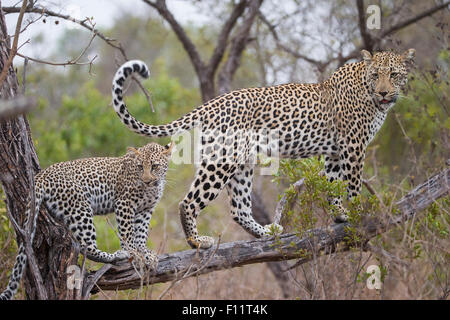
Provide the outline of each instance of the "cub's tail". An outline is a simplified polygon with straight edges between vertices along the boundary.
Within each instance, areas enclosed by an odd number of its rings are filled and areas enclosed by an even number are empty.
[[[112,82],[112,101],[114,109],[120,119],[129,129],[138,134],[150,137],[161,137],[172,136],[178,133],[191,129],[196,126],[196,122],[200,119],[200,109],[198,108],[189,113],[177,120],[165,125],[151,125],[143,123],[135,118],[130,114],[126,105],[123,99],[123,86],[126,79],[134,73],[138,73],[142,78],[148,78],[150,73],[148,67],[143,61],[137,60],[130,60],[122,65],[117,71]]]
[[[11,300],[17,292],[24,271],[27,264],[27,257],[25,253],[24,243],[21,243],[18,252],[13,269],[11,273],[10,278],[8,284],[6,288],[0,295],[0,300]],[[36,224],[40,206],[43,200],[40,193],[36,192],[35,201],[35,213],[33,219],[32,231],[31,236],[31,242],[33,241],[36,229]],[[30,209],[27,209],[25,219],[24,226],[28,226],[28,218],[30,214]]]

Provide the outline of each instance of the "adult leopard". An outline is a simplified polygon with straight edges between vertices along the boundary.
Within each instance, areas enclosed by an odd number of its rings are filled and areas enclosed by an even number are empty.
[[[402,54],[391,52],[377,52],[372,55],[366,50],[361,51],[363,61],[344,65],[334,72],[328,80],[315,84],[300,84],[292,83],[268,87],[243,89],[224,94],[207,102],[169,124],[156,126],[142,123],[130,114],[123,100],[122,91],[124,82],[132,73],[137,72],[143,77],[149,77],[148,67],[139,60],[129,61],[119,68],[114,78],[112,87],[113,107],[123,123],[134,132],[149,137],[160,137],[171,136],[196,127],[202,132],[201,151],[204,155],[197,169],[195,178],[188,193],[179,205],[181,220],[187,240],[191,247],[209,248],[214,242],[213,238],[198,235],[196,220],[200,211],[226,187],[231,199],[231,212],[234,220],[248,232],[257,237],[268,235],[270,228],[261,226],[252,217],[251,196],[254,162],[250,161],[254,151],[270,154],[276,149],[280,158],[303,158],[324,154],[326,175],[330,181],[340,179],[347,182],[348,198],[358,195],[361,188],[361,176],[366,148],[384,122],[388,111],[397,101],[402,87],[406,84],[409,70],[415,55],[415,49],[410,49]],[[241,133],[266,131],[277,136],[276,144],[263,144],[252,134]],[[333,203],[340,208],[342,214],[338,216],[337,221],[345,221],[347,217],[342,206],[342,199],[334,199]],[[240,132],[241,139],[229,138],[232,133]]]

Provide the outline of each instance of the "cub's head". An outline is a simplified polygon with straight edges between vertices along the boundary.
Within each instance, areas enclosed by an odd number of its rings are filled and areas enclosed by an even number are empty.
[[[361,52],[366,68],[366,76],[369,86],[369,90],[374,100],[383,110],[387,110],[392,107],[398,98],[400,91],[406,84],[409,70],[415,55],[415,49],[409,49],[402,54],[398,54],[391,52],[377,52],[372,56],[367,50],[362,50]]]
[[[129,146],[126,153],[133,159],[134,167],[142,181],[143,182],[148,185],[152,185],[162,180],[164,180],[167,172],[170,159],[173,151],[174,143],[172,142],[166,146],[162,146],[156,143],[150,143],[137,149]]]

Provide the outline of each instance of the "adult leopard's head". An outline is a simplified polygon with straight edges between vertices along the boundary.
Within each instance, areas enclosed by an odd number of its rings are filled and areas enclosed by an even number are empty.
[[[170,159],[172,154],[174,144],[173,142],[166,146],[162,146],[156,143],[150,143],[137,149],[130,147],[126,150],[133,160],[134,168],[137,172],[143,183],[147,185],[153,185],[161,181],[165,181],[165,177],[167,172]]]
[[[406,85],[409,69],[413,62],[415,54],[415,49],[409,49],[402,54],[398,54],[391,52],[377,52],[372,56],[368,51],[364,50],[361,51],[366,68],[366,75],[369,87],[370,94],[380,109],[386,111],[391,107],[392,107],[398,98],[401,89]]]

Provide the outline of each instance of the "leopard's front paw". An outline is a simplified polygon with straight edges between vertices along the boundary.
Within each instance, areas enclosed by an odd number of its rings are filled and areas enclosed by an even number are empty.
[[[334,220],[335,223],[342,223],[347,222],[349,218],[347,214],[346,213],[342,213],[344,214],[337,215]]]
[[[334,222],[336,223],[340,223],[347,222],[349,218],[348,214],[348,210],[341,205],[342,204],[337,204],[332,211],[332,215],[334,218]]]
[[[266,236],[271,236],[278,235],[282,234],[283,230],[283,227],[280,225],[276,223],[272,223],[272,224],[265,225],[264,227],[266,230]]]
[[[213,246],[215,241],[214,242],[214,238],[207,236],[194,236],[196,237],[191,237],[187,239],[188,244],[194,249],[200,248],[201,249],[207,249]]]

